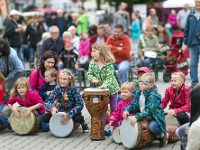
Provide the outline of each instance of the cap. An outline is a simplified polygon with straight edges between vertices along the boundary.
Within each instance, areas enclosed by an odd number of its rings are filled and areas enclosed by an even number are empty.
[[[141,72],[150,73],[150,69],[146,67],[141,67],[139,68],[138,69],[138,73]]]
[[[15,15],[21,15],[21,13],[19,11],[15,10],[11,10],[10,12],[10,16]]]
[[[72,42],[69,40],[67,40],[64,42],[64,46],[66,46],[66,44],[68,44],[72,45]]]

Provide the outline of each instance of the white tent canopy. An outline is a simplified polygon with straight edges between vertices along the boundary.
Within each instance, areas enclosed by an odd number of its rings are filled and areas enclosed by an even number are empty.
[[[187,4],[185,3],[189,4],[189,7],[194,7],[195,6],[195,2],[194,1],[196,0],[168,0],[164,2],[163,3],[163,8],[179,8],[184,6],[184,4]]]

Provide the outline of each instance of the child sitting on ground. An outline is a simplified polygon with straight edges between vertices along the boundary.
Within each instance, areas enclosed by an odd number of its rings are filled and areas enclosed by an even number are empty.
[[[123,118],[126,119],[129,114],[132,113],[136,113],[136,115],[131,117],[131,121],[130,124],[133,125],[138,121],[145,120],[143,119],[148,119],[150,123],[149,124],[149,129],[156,137],[160,142],[160,147],[161,147],[165,146],[168,142],[168,134],[166,131],[166,125],[165,121],[164,112],[161,106],[160,107],[161,99],[161,95],[153,90],[155,80],[154,76],[150,73],[145,73],[141,76],[140,81],[140,90],[134,90],[134,101],[127,107],[123,110]]]
[[[46,70],[44,76],[46,83],[43,84],[41,89],[39,90],[39,94],[40,96],[43,100],[44,102],[46,98],[50,95],[52,91],[55,87],[57,85],[56,80],[57,74],[57,70],[55,68],[51,68],[51,69]]]
[[[175,72],[171,74],[171,86],[166,89],[164,98],[162,99],[161,106],[163,109],[167,107],[168,103],[170,102],[169,110],[168,111],[167,115],[170,116],[176,116],[176,117],[180,123],[180,125],[182,125],[188,122],[189,122],[190,110],[190,88],[185,85],[185,75],[181,72]]]

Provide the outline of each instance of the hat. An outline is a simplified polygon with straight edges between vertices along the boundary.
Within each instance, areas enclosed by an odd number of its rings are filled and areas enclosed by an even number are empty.
[[[10,10],[10,16],[15,15],[21,15],[21,13],[20,12],[16,10],[12,10],[11,12]]]
[[[70,40],[66,40],[64,43],[64,47],[65,46],[68,44],[72,45],[72,42]]]
[[[150,73],[150,69],[146,67],[141,67],[139,68],[138,69],[138,73],[141,72]]]

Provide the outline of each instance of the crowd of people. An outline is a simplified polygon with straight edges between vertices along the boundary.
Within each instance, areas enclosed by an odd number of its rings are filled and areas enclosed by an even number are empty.
[[[65,113],[62,117],[61,124],[66,124],[71,117],[76,123],[80,123],[84,132],[90,131],[81,112],[83,108],[83,100],[75,83],[75,76],[79,67],[84,68],[87,72],[87,79],[91,84],[92,87],[97,87],[101,89],[108,88],[110,92],[109,101],[112,115],[108,121],[108,130],[105,130],[105,135],[110,135],[109,128],[111,126],[121,125],[123,119],[131,115],[131,125],[133,125],[138,121],[148,119],[149,123],[149,129],[160,142],[160,147],[165,146],[168,142],[168,134],[166,131],[165,115],[170,116],[175,116],[181,125],[177,130],[177,134],[181,142],[181,150],[185,150],[187,145],[189,147],[198,145],[191,144],[195,140],[192,134],[195,132],[199,115],[199,110],[195,109],[198,104],[197,100],[199,97],[197,89],[199,89],[198,70],[198,64],[200,52],[199,46],[200,32],[199,25],[200,0],[195,0],[195,10],[190,12],[186,3],[183,10],[179,11],[176,17],[175,9],[171,11],[168,21],[174,31],[179,30],[185,31],[184,43],[190,52],[190,66],[191,84],[190,88],[185,85],[185,75],[181,72],[173,72],[171,75],[171,86],[167,88],[163,99],[158,92],[155,83],[155,78],[151,71],[152,69],[150,64],[155,62],[155,58],[149,57],[144,53],[149,52],[164,52],[170,47],[170,37],[169,33],[165,28],[165,24],[161,23],[156,15],[156,10],[152,8],[149,12],[149,16],[146,19],[146,28],[143,35],[141,33],[141,19],[137,12],[131,14],[131,23],[129,14],[126,10],[127,4],[122,2],[119,10],[114,15],[112,33],[110,23],[104,20],[112,20],[106,14],[98,26],[94,25],[89,26],[88,16],[83,7],[79,7],[79,14],[75,13],[71,13],[71,20],[65,20],[64,13],[61,9],[57,9],[57,18],[47,23],[49,28],[45,28],[39,20],[37,15],[33,15],[25,31],[17,24],[20,14],[17,10],[10,11],[10,18],[6,23],[5,33],[0,42],[0,112],[2,111],[5,102],[17,118],[20,115],[17,109],[12,106],[16,101],[23,106],[28,106],[24,116],[29,116],[31,111],[35,110],[39,113],[41,127],[44,132],[49,130],[49,121],[53,115],[60,111]],[[35,62],[37,67],[31,74],[29,79],[24,78],[24,57],[25,57],[23,48],[28,49],[28,58],[30,65]],[[128,72],[132,65],[132,62],[136,62],[138,79],[133,83],[127,81]],[[6,126],[9,124],[9,118],[0,113],[0,123]],[[170,101],[171,104],[166,115],[164,110]],[[121,83],[117,79],[115,70],[118,71]],[[186,138],[188,133],[184,131],[189,128],[188,145]],[[104,114],[104,124],[106,127],[106,114]],[[119,91],[121,96],[119,104]],[[4,95],[8,96],[6,99]]]

